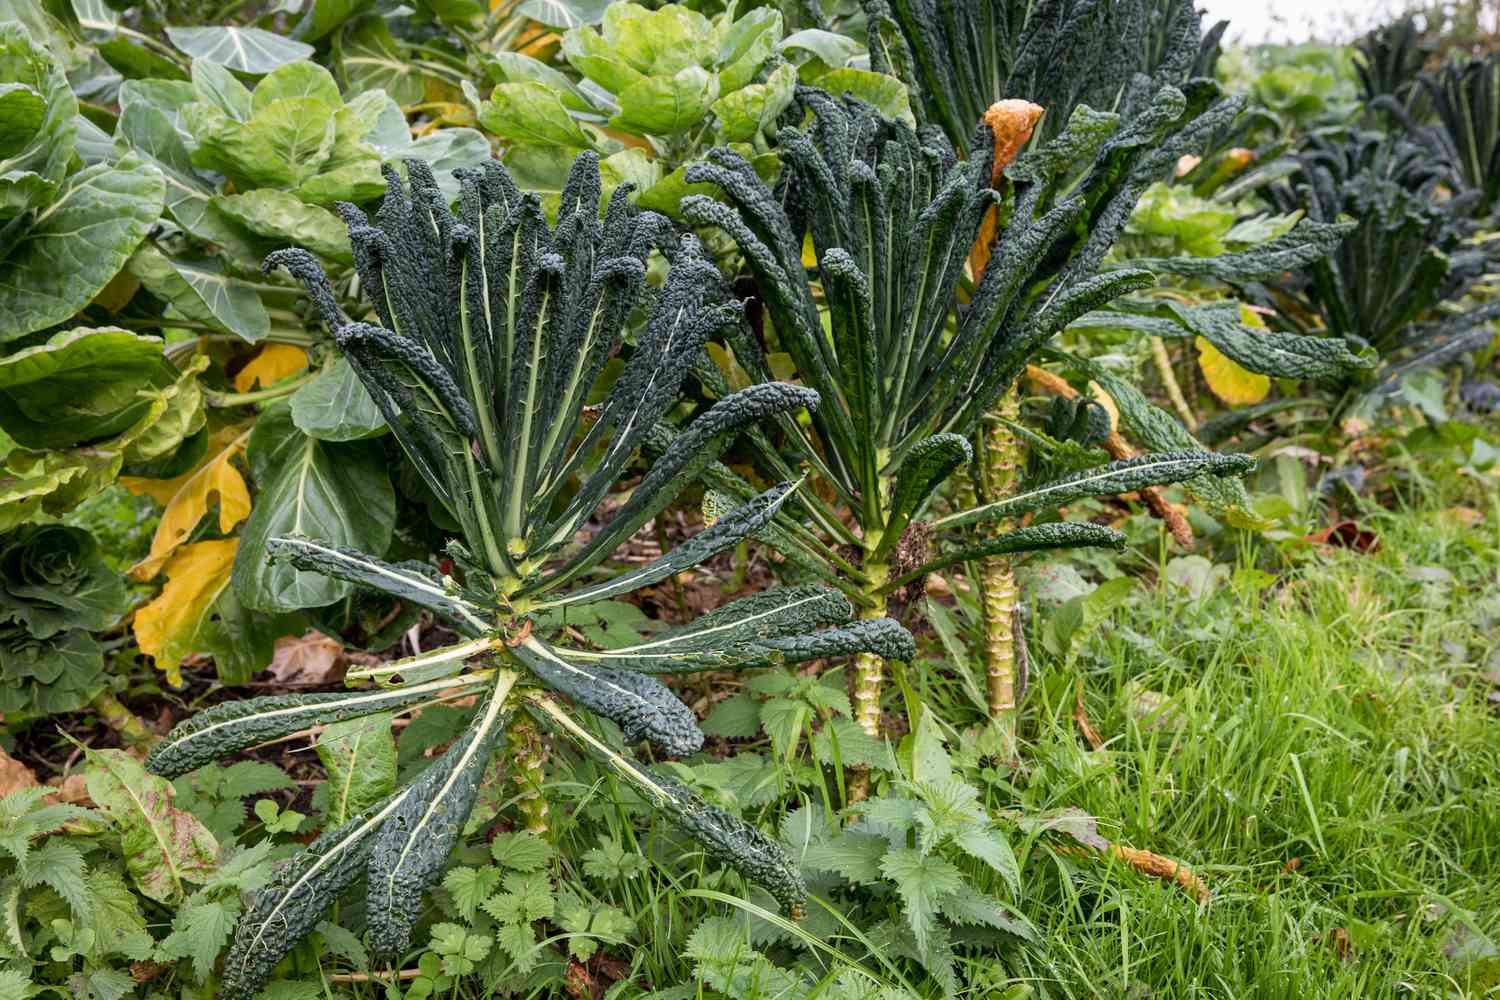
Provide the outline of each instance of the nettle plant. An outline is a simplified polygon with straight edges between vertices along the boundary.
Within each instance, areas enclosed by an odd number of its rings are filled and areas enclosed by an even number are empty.
[[[318,838],[259,893],[240,923],[224,972],[226,996],[250,996],[349,883],[366,873],[369,944],[388,957],[405,951],[426,888],[438,878],[462,830],[497,739],[526,714],[561,730],[611,767],[701,843],[709,856],[739,869],[795,912],[806,894],[800,878],[777,843],[665,777],[648,771],[572,715],[548,690],[619,724],[629,742],[647,738],[669,754],[691,754],[704,739],[694,716],[653,674],[754,667],[866,651],[901,657],[913,651],[910,635],[892,620],[849,622],[853,608],[839,592],[813,587],[770,590],[739,600],[645,642],[603,652],[552,643],[570,610],[624,595],[691,568],[764,526],[795,487],[789,481],[759,494],[660,559],[619,573],[603,567],[614,550],[665,507],[752,421],[816,405],[815,391],[782,383],[756,385],[721,400],[688,424],[587,542],[574,542],[624,475],[637,447],[679,397],[681,379],[709,336],[737,323],[740,311],[696,239],[676,236],[665,218],[630,207],[627,188],[616,189],[601,219],[598,160],[580,155],[550,227],[536,195],[522,193],[498,163],[464,174],[456,215],[421,161],[408,162],[409,189],[391,172],[388,194],[374,221],[345,206],[357,267],[381,324],[351,321],[338,307],[314,258],[302,250],[282,250],[267,260],[301,279],[411,462],[463,529],[447,550],[462,580],[416,563],[393,564],[296,536],[272,539],[270,557],[426,608],[464,637],[454,645],[349,676],[380,682],[377,690],[250,699],[214,707],[176,728],[151,754],[147,765],[159,774],[178,775],[228,753],[334,721],[459,698],[473,699],[472,720],[450,749],[391,797]],[[586,405],[637,304],[648,312],[629,357],[598,407]],[[664,288],[648,291],[645,262],[655,247],[671,261]]]
[[[684,201],[684,214],[696,224],[721,227],[737,243],[759,287],[771,327],[802,378],[824,401],[806,426],[781,420],[788,441],[824,482],[827,494],[804,490],[791,505],[807,523],[784,514],[766,537],[799,566],[846,590],[868,617],[881,618],[897,592],[919,591],[926,574],[978,556],[1073,546],[1121,546],[1123,535],[1083,522],[1036,524],[975,540],[970,527],[1056,508],[1079,498],[1128,491],[1151,485],[1242,474],[1249,459],[1184,449],[1101,466],[922,521],[940,484],[971,458],[970,438],[1051,336],[1079,316],[1153,280],[1147,271],[1124,269],[1100,273],[1100,264],[1145,184],[1173,161],[1193,132],[1172,133],[1198,114],[1179,91],[1164,88],[1152,112],[1124,125],[1117,116],[1080,109],[1057,139],[1011,162],[998,189],[991,186],[995,134],[982,123],[969,161],[957,161],[951,148],[851,101],[804,89],[799,96],[814,117],[808,132],[786,128],[778,136],[786,170],[774,193],[742,158],[722,148],[688,171],[688,180],[718,184],[730,204],[698,196]],[[856,658],[855,719],[872,736],[878,733],[883,666],[872,651]],[[728,336],[736,363],[754,380],[772,381],[765,351],[746,325],[737,325]],[[966,279],[966,263],[992,206],[1001,219],[982,280]],[[787,464],[773,449],[758,448],[766,473],[783,476]],[[721,472],[717,483],[732,495],[749,496],[749,485]],[[810,235],[817,266],[803,265],[804,238]],[[1065,190],[1057,178],[1082,171],[1082,183]],[[1196,448],[1185,431],[1179,448]]]

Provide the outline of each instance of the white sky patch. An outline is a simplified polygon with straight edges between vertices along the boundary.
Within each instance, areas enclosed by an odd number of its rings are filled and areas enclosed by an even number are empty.
[[[1231,43],[1254,44],[1265,42],[1292,43],[1311,41],[1349,41],[1378,25],[1392,19],[1410,5],[1399,0],[1222,0],[1198,0],[1197,5],[1204,13],[1205,27],[1225,18],[1231,23],[1225,38]]]

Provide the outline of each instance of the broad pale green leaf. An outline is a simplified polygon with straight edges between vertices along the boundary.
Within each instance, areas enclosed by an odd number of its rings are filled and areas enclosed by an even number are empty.
[[[281,99],[256,112],[242,130],[236,130],[236,139],[231,146],[237,155],[237,165],[250,180],[265,186],[293,186],[317,174],[331,156],[336,135],[334,115],[331,109],[317,98]]]
[[[280,66],[262,79],[253,90],[251,105],[252,116],[266,109],[279,100],[298,98],[311,98],[333,110],[343,106],[344,102],[334,78],[326,69],[312,62],[300,61]]]
[[[256,610],[285,611],[324,606],[351,594],[354,588],[350,584],[316,573],[302,571],[286,563],[269,564],[265,557],[270,538],[297,534],[337,546],[379,555],[389,546],[395,518],[395,502],[382,449],[372,442],[330,443],[309,436],[296,429],[288,403],[280,403],[262,412],[246,451],[257,492],[254,510],[242,529],[242,541],[234,569],[234,591],[243,605]]]
[[[610,0],[525,0],[516,11],[520,15],[552,28],[568,29],[597,24],[603,21]]]
[[[485,61],[486,68],[497,83],[531,81],[546,85],[557,92],[563,103],[572,111],[589,112],[598,110],[585,94],[578,89],[567,75],[539,60],[519,52],[498,52]]]
[[[770,7],[756,7],[731,24],[725,33],[716,58],[722,91],[727,93],[748,85],[772,54],[783,33],[783,21],[780,12]]]
[[[248,121],[251,114],[251,93],[231,72],[215,62],[197,59],[192,65],[191,80],[198,99],[213,104],[229,117],[240,122]]]
[[[617,95],[621,111],[609,121],[616,127],[647,134],[672,135],[700,124],[709,107],[719,97],[719,81],[715,75],[698,66],[690,66],[671,76],[652,76],[627,87]]]
[[[74,126],[76,133],[75,153],[82,164],[88,166],[116,160],[123,151],[116,147],[112,136],[81,114],[75,117]]]
[[[835,95],[848,94],[872,106],[884,116],[914,125],[914,119],[911,109],[907,86],[893,76],[855,68],[838,68],[817,78],[817,86]]]
[[[332,366],[292,395],[290,405],[293,421],[303,433],[320,440],[337,442],[357,440],[378,435],[386,429],[385,421],[370,395],[347,361],[340,356]]]
[[[47,112],[47,102],[34,88],[21,83],[2,83],[0,87],[0,158],[7,159],[14,156],[31,143],[45,121]]]
[[[45,343],[15,352],[0,360],[0,394],[7,404],[3,410],[14,409],[22,416],[38,423],[70,426],[77,422],[80,428],[73,440],[87,439],[87,426],[135,403],[140,392],[155,378],[162,364],[162,341],[118,328],[82,328],[57,333]],[[13,426],[10,433],[21,433]]]
[[[397,749],[391,728],[392,716],[389,712],[332,723],[318,735],[316,751],[328,774],[328,824],[339,825],[376,804],[394,791],[397,778]]]
[[[568,31],[563,37],[562,51],[568,62],[588,79],[610,93],[616,94],[627,87],[645,79],[646,75],[632,65],[590,26]]]
[[[181,85],[171,81],[127,81],[120,89],[121,112],[115,133],[135,152],[157,167],[165,177],[165,207],[177,223],[194,236],[219,245],[232,255],[248,262],[260,256],[240,230],[209,207],[216,183],[196,168],[189,150],[194,140],[183,113],[185,97]],[[200,93],[196,87],[190,93]]]
[[[521,143],[585,149],[592,145],[587,135],[569,114],[561,93],[546,84],[532,81],[497,84],[486,101],[477,108],[478,121],[487,130],[502,137]]]
[[[272,188],[261,188],[238,194],[217,196],[212,204],[223,214],[256,234],[276,242],[282,246],[300,246],[326,259],[346,265],[352,264],[353,258],[346,227],[341,220],[330,211],[304,202],[292,194]]]
[[[174,790],[168,780],[148,773],[139,762],[122,750],[106,750],[87,753],[86,783],[91,800],[118,825],[126,866],[139,891],[150,898],[169,905],[183,900],[187,884],[201,884],[212,875],[217,865],[218,843],[193,815],[172,806]]]
[[[315,51],[312,46],[260,28],[224,26],[177,27],[170,26],[165,29],[169,39],[175,47],[195,59],[201,59],[238,72],[260,75],[292,62],[309,59]]]
[[[78,313],[120,270],[162,211],[165,186],[161,172],[138,157],[129,154],[114,165],[98,164],[75,174],[53,203],[39,215],[0,265],[0,341],[9,340],[63,321]]]
[[[419,103],[424,94],[424,78],[413,62],[407,59],[382,18],[368,17],[335,36],[336,65],[347,90],[352,94],[380,88],[400,105]]]
[[[791,103],[797,82],[797,71],[789,65],[782,65],[772,72],[765,83],[750,85],[726,94],[712,104],[711,109],[718,120],[720,136],[727,141],[749,141],[762,132],[773,127],[777,119]]]
[[[206,323],[253,343],[263,338],[269,333],[269,317],[256,291],[247,283],[225,273],[223,266],[216,258],[176,259],[168,257],[152,244],[145,244],[130,258],[128,269],[152,294],[172,304],[187,318]]]
[[[864,46],[849,36],[830,31],[810,28],[797,31],[781,40],[776,48],[783,53],[809,52],[830,69],[845,67],[851,59],[865,51]],[[795,62],[803,61],[793,56]]]
[[[652,10],[633,3],[614,3],[606,10],[603,22],[603,38],[615,52],[641,73],[652,76],[672,76],[685,68],[713,66],[718,53],[718,40],[712,23],[700,13],[680,4],[671,4]],[[593,30],[581,27],[579,33]]]
[[[0,23],[0,82],[12,86],[4,114],[3,143],[0,147],[0,176],[15,174],[34,174],[49,186],[61,184],[75,145],[74,120],[78,113],[78,105],[62,69],[43,45],[38,43],[19,22]],[[43,202],[34,202],[28,207],[39,207]]]

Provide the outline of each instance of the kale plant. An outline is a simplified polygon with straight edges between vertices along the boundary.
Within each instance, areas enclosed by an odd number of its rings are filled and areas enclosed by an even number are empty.
[[[1232,102],[1198,123],[1199,107],[1174,88],[1163,88],[1150,111],[1132,121],[1080,107],[1061,134],[991,178],[996,135],[981,124],[969,161],[959,161],[937,134],[916,132],[859,104],[807,89],[801,97],[814,119],[807,132],[786,128],[778,135],[786,170],[775,193],[733,151],[717,150],[687,178],[719,185],[731,204],[693,196],[682,206],[690,221],[726,230],[743,253],[781,347],[790,355],[802,380],[824,399],[807,427],[781,420],[790,447],[815,469],[828,491],[800,493],[793,506],[806,523],[783,517],[766,536],[804,570],[845,589],[871,618],[885,615],[890,600],[934,571],[977,556],[1081,545],[1120,546],[1119,533],[1087,523],[1042,524],[1018,528],[974,544],[961,529],[1060,506],[1078,498],[1191,479],[1204,492],[1232,503],[1239,494],[1216,478],[1245,472],[1248,459],[1203,452],[1184,430],[1170,451],[1091,469],[924,522],[925,511],[941,483],[972,456],[969,439],[1050,337],[1079,316],[1154,280],[1142,269],[1101,270],[1101,262],[1149,179],[1173,161],[1198,127],[1209,128],[1238,109]],[[863,653],[856,662],[856,718],[866,734],[877,734],[883,668],[877,655]],[[729,331],[735,360],[754,380],[771,381],[766,352],[743,324]],[[992,206],[1001,220],[983,246],[991,252],[981,280],[969,285],[966,306],[958,301],[967,263]],[[766,473],[784,476],[787,462],[771,447],[758,449]],[[723,470],[716,485],[730,496],[749,496],[749,486]],[[803,265],[804,239],[810,235],[817,266]],[[1059,178],[1080,175],[1082,183],[1065,188]]]
[[[693,420],[651,466],[621,505],[580,543],[641,443],[678,398],[680,384],[707,337],[737,324],[740,310],[695,238],[677,239],[664,217],[631,208],[628,186],[617,189],[601,216],[598,158],[586,153],[576,162],[551,227],[536,196],[522,193],[499,164],[464,173],[456,215],[422,162],[408,162],[409,188],[388,171],[389,191],[374,221],[344,205],[357,267],[381,324],[358,322],[344,316],[311,254],[282,250],[266,261],[301,278],[408,458],[463,531],[447,548],[459,579],[420,564],[394,564],[294,535],[271,540],[269,558],[399,598],[434,613],[464,638],[454,645],[350,676],[381,680],[375,690],[253,699],[216,706],[181,725],[154,749],[147,765],[158,774],[177,775],[233,751],[325,723],[467,695],[478,697],[469,726],[451,748],[396,793],[323,835],[293,859],[242,918],[225,969],[226,996],[249,997],[348,884],[367,875],[369,940],[380,955],[404,951],[425,890],[436,881],[464,825],[495,742],[517,716],[527,712],[557,727],[601,758],[719,859],[740,869],[795,912],[805,895],[801,880],[776,843],[667,778],[648,771],[576,720],[547,690],[618,723],[629,742],[648,739],[670,754],[691,754],[704,739],[692,713],[652,674],[751,667],[866,651],[904,657],[913,650],[910,635],[889,619],[852,623],[850,603],[835,591],[812,587],[777,589],[744,598],[648,641],[602,652],[552,642],[570,610],[629,593],[695,566],[764,526],[796,487],[788,481],[755,496],[676,549],[625,572],[601,572],[607,558],[717,458],[738,432],[760,419],[816,405],[815,391],[781,383],[757,385],[727,397]],[[588,401],[637,304],[649,313],[629,358],[598,406]],[[647,293],[646,260],[653,247],[663,250],[672,266],[661,291]]]
[[[1226,21],[1202,33],[1200,15],[1188,0],[984,0],[952,4],[937,0],[861,0],[867,16],[872,66],[895,74],[910,85],[920,121],[940,128],[956,148],[966,150],[975,124],[991,104],[1002,99],[1027,99],[1049,110],[1039,136],[1050,139],[1069,125],[1075,107],[1113,110],[1127,120],[1149,107],[1162,86],[1180,86],[1194,77],[1210,76]]]
[[[1493,335],[1487,324],[1500,314],[1500,302],[1467,309],[1457,306],[1490,269],[1493,252],[1465,240],[1472,231],[1465,205],[1479,196],[1476,190],[1446,200],[1435,195],[1438,185],[1454,186],[1452,173],[1414,144],[1373,134],[1355,134],[1339,141],[1315,142],[1297,157],[1298,169],[1286,182],[1267,189],[1282,211],[1305,209],[1308,219],[1330,222],[1346,215],[1354,227],[1330,256],[1309,263],[1306,276],[1296,276],[1271,287],[1281,313],[1304,330],[1339,336],[1356,351],[1374,349],[1383,366],[1372,375],[1346,380],[1348,386],[1391,392],[1406,374],[1441,364],[1486,343]]]

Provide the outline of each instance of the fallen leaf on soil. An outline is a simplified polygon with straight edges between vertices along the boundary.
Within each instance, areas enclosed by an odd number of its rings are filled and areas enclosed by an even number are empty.
[[[137,888],[147,897],[174,906],[186,896],[185,883],[202,885],[216,869],[219,846],[213,835],[192,814],[173,806],[174,788],[168,780],[146,772],[139,762],[121,750],[88,750],[85,772],[90,796],[119,827],[122,850],[128,870]]]
[[[0,747],[0,798],[24,788],[35,787],[38,783],[35,773],[24,764],[9,755]]]
[[[47,784],[55,790],[47,796],[49,801],[65,803],[87,808],[91,808],[94,804],[87,791],[86,778],[82,773],[73,773],[59,779],[54,779]]]
[[[1348,548],[1365,555],[1380,550],[1380,541],[1375,532],[1360,527],[1356,522],[1345,520],[1337,523],[1320,532],[1307,536],[1307,540],[1316,543],[1338,548]]]
[[[282,683],[293,683],[309,685],[335,683],[343,678],[343,645],[337,640],[315,630],[310,630],[301,637],[282,637],[275,641],[272,661],[268,669],[273,680]]]
[[[1483,513],[1473,508],[1465,506],[1456,506],[1446,509],[1441,513],[1441,517],[1448,522],[1467,527],[1473,527],[1483,522],[1484,518]]]

